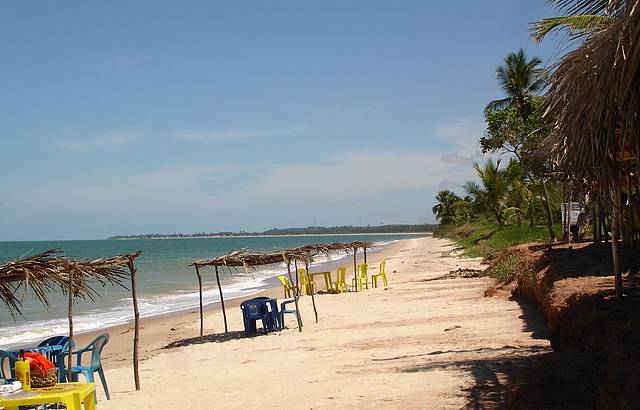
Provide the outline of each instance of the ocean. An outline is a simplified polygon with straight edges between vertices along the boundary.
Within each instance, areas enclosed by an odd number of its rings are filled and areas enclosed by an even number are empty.
[[[346,242],[358,240],[368,240],[374,242],[377,248],[386,246],[394,241],[428,235],[424,234],[381,234],[377,235],[328,235],[236,237],[171,239],[91,240],[66,241],[0,242],[0,261],[6,261],[52,249],[61,249],[67,257],[89,259],[112,256],[141,249],[142,255],[136,260],[138,298],[141,317],[148,317],[191,309],[199,305],[197,280],[194,269],[188,266],[194,260],[222,255],[234,250],[245,248],[252,251],[264,252],[294,247],[312,243]],[[46,308],[29,293],[23,298],[22,315],[13,317],[4,306],[0,307],[0,348],[27,345],[50,336],[68,333],[67,310],[67,300],[60,291],[53,291],[49,299],[50,307]],[[74,331],[84,332],[125,323],[133,318],[130,290],[109,286],[102,288],[97,286],[101,296],[93,301],[78,299],[74,307]],[[247,275],[244,271],[221,273],[224,299],[245,298],[273,285],[276,276],[287,271],[283,264],[261,267]],[[209,305],[219,302],[219,296],[212,267],[203,270],[204,302]],[[349,256],[337,253],[328,258],[319,256],[312,265],[313,270],[334,268],[339,264],[350,264],[352,259],[340,260]],[[359,260],[363,257],[360,251]]]

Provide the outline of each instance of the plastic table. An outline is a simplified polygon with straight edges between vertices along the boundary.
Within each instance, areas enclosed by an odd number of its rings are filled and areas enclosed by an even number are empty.
[[[332,288],[332,285],[331,272],[327,271],[328,272],[321,272],[309,273],[309,276],[312,278],[317,275],[322,275],[324,278],[324,280],[327,292],[330,292]]]
[[[0,394],[0,407],[4,407],[5,410],[18,410],[18,406],[36,405],[61,403],[65,404],[68,410],[81,410],[81,403],[84,403],[84,410],[95,410],[95,406],[94,395],[95,387],[94,383],[69,382],[71,383],[58,383],[55,387],[33,389],[30,391],[22,391],[8,395],[4,395]]]

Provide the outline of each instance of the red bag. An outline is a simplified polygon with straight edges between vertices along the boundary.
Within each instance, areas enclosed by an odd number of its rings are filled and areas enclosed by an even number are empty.
[[[54,364],[41,354],[34,352],[25,352],[23,355],[25,361],[27,361],[30,365],[30,371],[39,374],[43,375],[47,374],[49,369],[53,369],[55,367]]]

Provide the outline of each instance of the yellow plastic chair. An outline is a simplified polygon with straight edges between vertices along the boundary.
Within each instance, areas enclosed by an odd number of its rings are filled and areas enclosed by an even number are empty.
[[[355,289],[357,285],[359,291],[363,291],[363,285],[368,290],[368,273],[367,275],[368,268],[368,264],[364,263],[358,266],[357,283],[355,278],[352,279],[352,288]]]
[[[278,276],[278,278],[283,286],[284,290],[284,297],[287,298],[292,298],[291,293],[293,289],[293,285],[292,285],[287,277],[283,275]]]
[[[373,289],[378,287],[378,278],[382,278],[382,282],[384,286],[384,287],[388,287],[388,283],[385,270],[386,266],[386,260],[385,260],[380,263],[379,268],[379,272],[380,273],[371,275],[372,285]]]
[[[300,289],[300,293],[308,295],[315,294],[316,286],[315,281],[306,274],[306,269],[302,268],[298,268],[297,272],[298,272],[299,281]]]
[[[334,290],[339,293],[348,291],[347,290],[347,286],[345,281],[346,279],[346,267],[339,267],[337,270],[337,279],[333,284]]]

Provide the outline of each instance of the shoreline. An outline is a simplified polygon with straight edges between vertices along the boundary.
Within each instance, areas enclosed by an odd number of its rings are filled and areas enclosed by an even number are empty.
[[[222,316],[217,308],[204,312],[207,341],[185,340],[199,335],[198,310],[144,321],[141,330],[140,367],[141,391],[134,391],[131,361],[132,330],[124,326],[110,329],[112,337],[103,354],[112,399],[106,402],[101,386],[97,387],[100,406],[109,409],[178,408],[195,408],[205,401],[218,407],[242,409],[256,407],[255,397],[260,397],[263,408],[367,408],[375,401],[387,408],[462,408],[502,402],[508,394],[508,384],[522,368],[521,364],[551,352],[549,340],[541,336],[545,330],[539,314],[520,302],[501,295],[485,298],[484,291],[496,282],[488,277],[471,278],[453,277],[447,274],[460,268],[479,268],[481,260],[460,258],[447,255],[455,245],[445,239],[417,238],[396,242],[367,260],[373,266],[386,259],[389,287],[354,293],[316,295],[319,319],[315,324],[310,296],[300,298],[300,310],[305,325],[300,333],[292,316],[287,317],[285,331],[244,338],[241,313],[235,304],[228,304],[229,335],[224,334]],[[282,383],[253,383],[251,395],[246,394],[247,379],[287,381]],[[299,400],[286,400],[291,391],[300,392]],[[275,287],[273,295],[281,299],[283,289]],[[167,344],[179,340],[178,347],[163,349]]]
[[[174,341],[183,338],[185,331],[194,332],[191,336],[197,336],[199,332],[199,306],[192,307],[174,311],[156,314],[146,317],[140,318],[141,337],[140,352],[140,359],[145,360],[156,354],[161,348]],[[133,332],[133,318],[129,318],[126,322],[74,333],[74,340],[77,347],[88,345],[95,337],[106,332],[111,336],[102,358],[105,364],[114,368],[128,365],[128,361],[132,355],[132,342],[127,335]],[[225,300],[225,306],[227,313],[231,309],[239,308],[241,302],[249,298],[264,296],[280,299],[284,299],[282,286],[277,279],[278,274],[265,279],[266,284],[256,288],[254,293],[238,296]],[[209,332],[216,332],[224,328],[220,301],[206,303],[205,299],[203,306],[205,335]],[[347,266],[347,272],[352,272],[352,261],[349,254],[338,259],[325,261],[313,266],[311,271],[331,270],[335,275],[335,269],[339,266]],[[373,248],[367,253],[368,259],[385,252],[389,252],[393,246],[412,239],[408,238],[393,241]],[[8,350],[18,348],[25,344],[9,345],[2,347]],[[320,281],[318,285],[320,290],[324,290],[324,282]],[[215,322],[215,326],[206,326],[211,319]],[[359,263],[362,262],[362,253],[359,253]],[[146,334],[144,328],[152,330]],[[148,343],[144,343],[143,339],[149,339]],[[166,328],[162,332],[159,328]],[[347,283],[349,278],[347,273]]]
[[[159,240],[182,239],[203,239],[240,238],[245,238],[294,237],[325,236],[381,236],[390,235],[423,236],[433,236],[433,232],[389,232],[387,233],[330,233],[288,234],[278,235],[274,234],[260,235],[223,235],[201,236],[176,237],[168,236],[161,236],[145,238],[140,237],[112,238],[108,238],[103,240],[114,240],[118,241],[123,240]]]
[[[223,290],[227,291],[231,288],[241,285],[236,289],[243,289],[237,294],[225,295],[225,302],[229,303],[236,299],[248,299],[269,290],[282,288],[276,277],[284,273],[284,271],[275,273],[270,269],[264,277],[259,277],[252,280],[247,277],[238,277],[227,283],[223,283]],[[178,315],[199,309],[197,301],[197,281],[194,273],[192,288],[184,290],[183,296],[189,298],[196,298],[191,306],[177,308],[177,310],[172,310],[169,306],[164,312],[153,312],[147,316],[141,318],[141,320],[148,320],[169,315]],[[128,309],[124,315],[118,318],[109,317],[110,324],[102,324],[92,329],[76,330],[76,336],[80,337],[85,334],[96,335],[108,329],[130,326],[133,322],[132,309]],[[332,259],[326,260],[321,259],[310,267],[310,271],[327,270],[335,270],[338,265],[344,265],[351,266],[350,254],[334,254]],[[0,349],[15,350],[22,347],[35,345],[39,341],[47,337],[65,334],[65,330],[46,333],[39,335],[22,338],[16,342],[9,342],[1,344]],[[407,240],[412,238],[403,238],[381,243],[368,251],[368,255],[373,255],[385,249],[396,242]],[[100,320],[100,316],[93,319],[90,313],[74,314],[75,321],[83,320],[93,323]],[[209,310],[219,308],[219,300],[208,301],[204,299],[204,310]],[[67,321],[66,316],[47,320],[60,322],[58,328],[67,328]],[[204,292],[215,292],[214,298],[218,298],[218,289],[205,284]],[[34,322],[37,326],[38,320],[34,319],[30,321],[25,321],[22,325]],[[364,254],[360,252],[357,257],[361,261]],[[162,297],[166,294],[157,294],[150,297]],[[213,274],[206,271],[205,276]],[[11,330],[10,325],[7,330]]]

